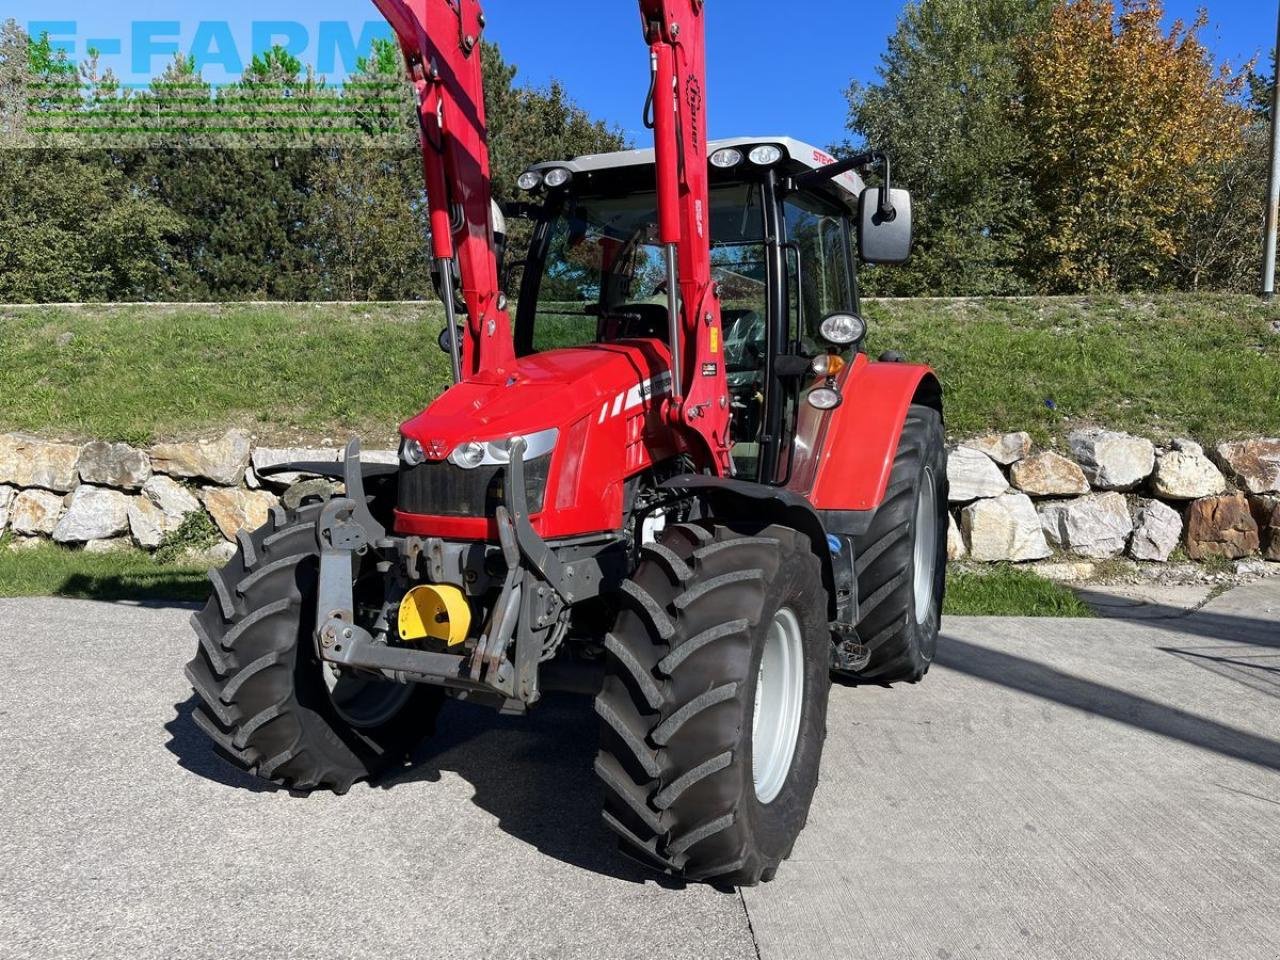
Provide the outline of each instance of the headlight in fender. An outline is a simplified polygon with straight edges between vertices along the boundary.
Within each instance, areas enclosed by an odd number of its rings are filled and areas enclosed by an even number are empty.
[[[521,436],[492,441],[473,441],[459,445],[448,457],[449,462],[464,469],[473,469],[483,466],[495,466],[510,463],[512,443]],[[528,462],[548,455],[553,451],[558,440],[558,428],[554,428],[522,437],[527,445],[522,460]]]

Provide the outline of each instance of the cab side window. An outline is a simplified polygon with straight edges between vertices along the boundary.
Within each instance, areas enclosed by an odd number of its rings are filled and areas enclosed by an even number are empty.
[[[822,349],[817,333],[821,320],[832,312],[854,309],[853,282],[850,265],[846,216],[812,198],[798,195],[787,200],[785,206],[788,252],[790,316],[792,335],[801,342],[806,353]]]

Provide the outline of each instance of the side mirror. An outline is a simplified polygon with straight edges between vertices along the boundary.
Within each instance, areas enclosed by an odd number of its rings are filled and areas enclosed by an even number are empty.
[[[893,188],[887,191],[887,197],[881,187],[868,187],[860,194],[858,236],[860,257],[865,263],[891,265],[904,263],[910,258],[913,240],[912,207],[909,190]]]
[[[438,344],[442,352],[451,355],[453,348],[453,339],[449,327],[445,326],[442,330],[438,338]],[[459,345],[462,342],[463,330],[459,325],[456,329]]]

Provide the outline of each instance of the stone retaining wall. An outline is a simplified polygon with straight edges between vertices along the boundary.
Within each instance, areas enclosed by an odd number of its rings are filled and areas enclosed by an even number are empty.
[[[1037,568],[1063,579],[1086,579],[1097,562],[1121,558],[1161,566],[1177,558],[1189,561],[1238,561],[1258,572],[1267,571],[1261,561],[1280,562],[1280,439],[1254,439],[1220,444],[1209,453],[1192,440],[1176,440],[1164,449],[1141,437],[1093,428],[1068,435],[1068,456],[1051,450],[1035,451],[1027,433],[987,435],[963,442],[950,451],[948,471],[951,509],[949,557],[984,562],[1043,563]]]
[[[1064,579],[1086,579],[1096,562],[1124,558],[1150,565],[1167,565],[1173,559],[1280,563],[1280,438],[1223,443],[1208,453],[1191,440],[1176,440],[1165,450],[1139,437],[1094,428],[1069,435],[1066,453],[1034,449],[1028,433],[986,435],[962,442],[951,450],[948,471],[951,507],[949,553],[953,561],[1033,563],[1046,574]],[[16,548],[46,538],[96,551],[135,546],[154,551],[193,513],[205,512],[225,541],[211,552],[214,560],[231,555],[237,533],[259,527],[277,502],[292,502],[329,484],[295,475],[261,478],[257,471],[291,460],[338,461],[339,449],[281,449],[255,445],[247,433],[231,431],[216,439],[155,445],[147,450],[120,443],[63,443],[21,434],[0,434],[0,533],[8,530]],[[366,459],[395,463],[395,451],[365,451]]]
[[[217,562],[234,554],[236,534],[265,524],[270,508],[281,502],[291,503],[320,488],[332,489],[328,481],[306,479],[294,474],[260,479],[257,470],[293,460],[338,461],[338,449],[283,449],[255,446],[247,434],[233,430],[218,438],[193,442],[162,443],[145,450],[121,443],[63,443],[21,434],[0,434],[0,534],[8,530],[16,550],[44,539],[99,552],[134,546],[149,550],[158,549],[192,514],[205,513],[224,540],[201,556]],[[364,451],[365,460],[396,463],[395,451]]]

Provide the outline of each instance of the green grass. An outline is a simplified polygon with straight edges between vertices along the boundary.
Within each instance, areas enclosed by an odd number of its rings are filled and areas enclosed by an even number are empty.
[[[1029,571],[1009,566],[1001,566],[982,572],[954,569],[949,573],[944,613],[948,615],[1047,617],[1093,617],[1091,609],[1068,588],[1044,579]]]
[[[434,305],[301,305],[0,307],[0,430],[21,429],[67,437],[145,442],[238,426],[274,443],[340,441],[353,431],[380,445],[392,442],[397,424],[427,404],[448,382],[447,359],[434,344],[442,319]],[[1041,443],[1059,437],[1077,424],[1097,422],[1163,439],[1189,434],[1206,442],[1243,434],[1280,435],[1280,337],[1271,326],[1280,322],[1280,307],[1243,296],[1164,296],[952,301],[869,301],[872,355],[892,347],[938,368],[946,385],[949,432],[958,436],[990,429],[1029,429]]]
[[[38,546],[15,551],[0,542],[0,597],[55,596],[108,601],[130,600],[203,601],[209,594],[207,567],[180,563],[170,564],[159,563],[143,552],[133,550],[107,554],[91,554],[46,543]]]
[[[1164,440],[1187,435],[1211,442],[1244,434],[1280,435],[1280,332],[1280,307],[1243,295],[1171,295],[1164,296],[952,301],[888,301],[868,303],[871,355],[891,347],[936,366],[946,389],[948,431],[957,437],[987,430],[1027,429],[1042,443],[1061,436],[1079,423],[1098,423]]]
[[[238,426],[270,442],[345,440],[350,431],[362,434],[371,442],[390,443],[400,422],[424,406],[448,384],[448,360],[435,343],[442,322],[435,307],[376,305],[324,305],[175,307],[97,306],[78,308],[0,308],[0,427],[52,434],[143,443]]]
[[[13,551],[0,539],[0,597],[53,596],[98,600],[204,601],[209,593],[206,567],[180,562],[166,563],[135,550],[104,554],[91,554],[47,543],[21,550]],[[1088,607],[1066,588],[1014,567],[999,567],[981,574],[954,568],[949,575],[945,613],[951,615],[1082,617],[1093,616]]]

